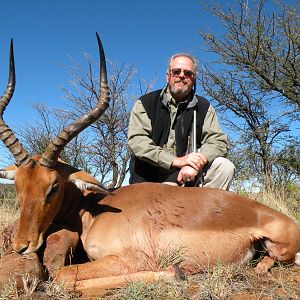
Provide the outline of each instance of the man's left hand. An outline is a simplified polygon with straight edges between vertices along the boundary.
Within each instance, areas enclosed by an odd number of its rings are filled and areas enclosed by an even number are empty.
[[[194,181],[194,180],[198,173],[195,169],[189,166],[184,166],[179,172],[177,179],[178,182],[182,184],[183,183],[187,182]]]

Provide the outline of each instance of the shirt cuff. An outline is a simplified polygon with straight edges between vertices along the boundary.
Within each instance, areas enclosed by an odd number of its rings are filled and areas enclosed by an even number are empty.
[[[173,162],[176,157],[172,154],[168,152],[164,151],[160,153],[159,158],[159,166],[165,169],[170,169]]]
[[[206,149],[208,148],[202,146],[197,152],[198,152],[205,156],[207,159],[208,160],[207,163],[211,163],[217,156],[215,150],[210,149]]]

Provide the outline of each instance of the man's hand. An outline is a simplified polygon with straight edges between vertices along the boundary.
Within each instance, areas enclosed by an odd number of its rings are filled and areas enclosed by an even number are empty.
[[[176,157],[173,161],[172,166],[175,167],[180,168],[180,169],[186,166],[189,166],[196,170],[197,172],[207,163],[207,159],[203,154],[192,152],[194,153],[190,153],[182,157]]]
[[[182,184],[183,183],[187,182],[194,181],[194,180],[198,173],[195,169],[189,166],[184,166],[179,172],[177,179],[178,182]]]

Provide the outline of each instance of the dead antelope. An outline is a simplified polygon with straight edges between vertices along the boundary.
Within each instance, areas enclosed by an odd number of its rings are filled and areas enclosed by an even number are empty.
[[[30,157],[2,119],[3,112],[13,94],[15,83],[13,52],[11,47],[9,80],[7,88],[0,104],[0,137],[15,158],[16,164],[0,171],[0,177],[14,180],[20,205],[20,214],[19,225],[13,241],[13,250],[22,255],[35,252],[44,247],[42,262],[56,281],[63,281],[68,288],[91,294],[100,294],[104,289],[123,286],[129,281],[141,280],[145,281],[156,280],[162,277],[174,276],[178,269],[187,274],[196,273],[220,262],[226,264],[232,262],[248,263],[254,256],[258,244],[266,250],[265,256],[256,266],[256,272],[266,272],[275,261],[300,264],[300,232],[298,226],[288,217],[264,205],[233,193],[215,189],[203,188],[184,188],[152,183],[137,184],[123,187],[111,193],[107,193],[93,177],[62,162],[58,158],[63,147],[77,134],[98,118],[108,106],[108,92],[104,54],[101,43],[98,37],[101,62],[101,89],[98,102],[92,111],[59,133],[41,156]],[[159,256],[167,252],[171,253],[179,249],[183,252],[182,261],[175,267],[171,267],[164,271],[158,271]],[[81,245],[91,261],[76,265],[64,266],[70,253]]]

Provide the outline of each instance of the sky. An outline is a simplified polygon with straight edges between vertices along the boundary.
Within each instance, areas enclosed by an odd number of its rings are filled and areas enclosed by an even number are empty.
[[[69,1],[64,0],[38,1],[29,0],[25,1],[1,1],[0,36],[0,85],[3,92],[7,82],[8,55],[10,38],[14,39],[17,82],[15,95],[6,114],[7,120],[15,121],[16,116],[22,121],[27,118],[25,111],[28,102],[40,101],[45,103],[49,103],[61,101],[62,92],[58,87],[68,80],[65,70],[60,66],[68,61],[67,54],[78,60],[82,58],[85,51],[98,58],[98,52],[95,35],[96,30],[100,35],[105,49],[106,58],[116,62],[134,64],[142,78],[150,78],[156,71],[160,76],[158,84],[164,84],[166,63],[172,53],[182,51],[187,51],[197,55],[201,46],[201,40],[197,33],[200,28],[209,24],[209,20],[201,9],[200,1],[187,0],[183,2],[178,0],[130,1],[115,0],[105,1],[88,0],[82,1],[77,0]]]
[[[13,1],[1,1],[0,8],[1,12],[0,25],[0,88],[1,94],[6,89],[8,74],[8,59],[10,38],[13,38],[17,81],[14,95],[4,114],[5,121],[12,128],[21,128],[22,124],[32,122],[36,116],[30,104],[41,103],[58,107],[64,103],[63,94],[60,85],[67,85],[68,75],[62,66],[71,63],[66,55],[70,55],[79,62],[87,52],[97,59],[98,53],[95,35],[96,30],[102,39],[107,59],[117,63],[134,64],[141,78],[150,80],[157,74],[156,88],[160,88],[165,82],[165,73],[168,57],[177,52],[188,52],[198,57],[201,51],[201,40],[197,30],[201,28],[208,28],[213,25],[210,17],[202,10],[200,1],[187,0],[183,1],[175,0],[130,1],[118,0],[103,1],[97,0],[15,0]],[[0,147],[0,165],[4,158],[3,151]]]
[[[161,88],[165,82],[165,73],[168,57],[177,52],[189,52],[205,63],[209,60],[209,55],[203,51],[204,45],[198,33],[200,29],[219,31],[221,27],[212,16],[202,9],[201,0],[155,0],[149,1],[127,0],[111,0],[107,1],[95,0],[7,0],[0,3],[1,16],[0,21],[0,89],[1,93],[5,90],[8,76],[8,64],[9,42],[13,37],[14,45],[17,83],[15,93],[4,115],[5,122],[13,129],[22,127],[22,124],[33,122],[36,116],[31,105],[35,103],[41,103],[55,107],[59,107],[65,103],[64,94],[60,87],[67,84],[68,78],[67,72],[62,66],[71,63],[66,55],[70,55],[79,62],[87,52],[97,59],[98,53],[95,35],[96,30],[101,36],[107,59],[117,63],[133,64],[136,68],[141,79],[151,80],[156,73],[157,81],[154,88]],[[0,166],[4,158],[2,146],[0,148]],[[233,6],[234,0],[223,0]]]
[[[99,33],[104,46],[106,58],[116,63],[134,64],[141,78],[151,80],[156,73],[157,79],[155,88],[161,88],[165,83],[165,73],[168,57],[177,52],[188,52],[199,57],[201,46],[201,41],[198,31],[202,28],[209,28],[212,23],[211,18],[201,9],[201,1],[189,0],[182,1],[176,0],[129,1],[119,0],[102,1],[98,0],[19,0],[9,1],[5,0],[0,3],[1,16],[0,21],[0,88],[1,94],[6,88],[8,76],[8,59],[10,38],[13,38],[16,70],[16,89],[13,97],[4,114],[4,119],[11,129],[20,128],[25,124],[29,124],[35,120],[37,116],[31,105],[35,103],[42,103],[56,108],[65,105],[64,94],[60,87],[67,84],[68,75],[63,66],[68,65],[70,61],[67,56],[71,56],[77,61],[83,61],[84,53],[88,53],[98,59],[98,53],[95,32]],[[0,166],[5,158],[3,147],[0,147]]]

